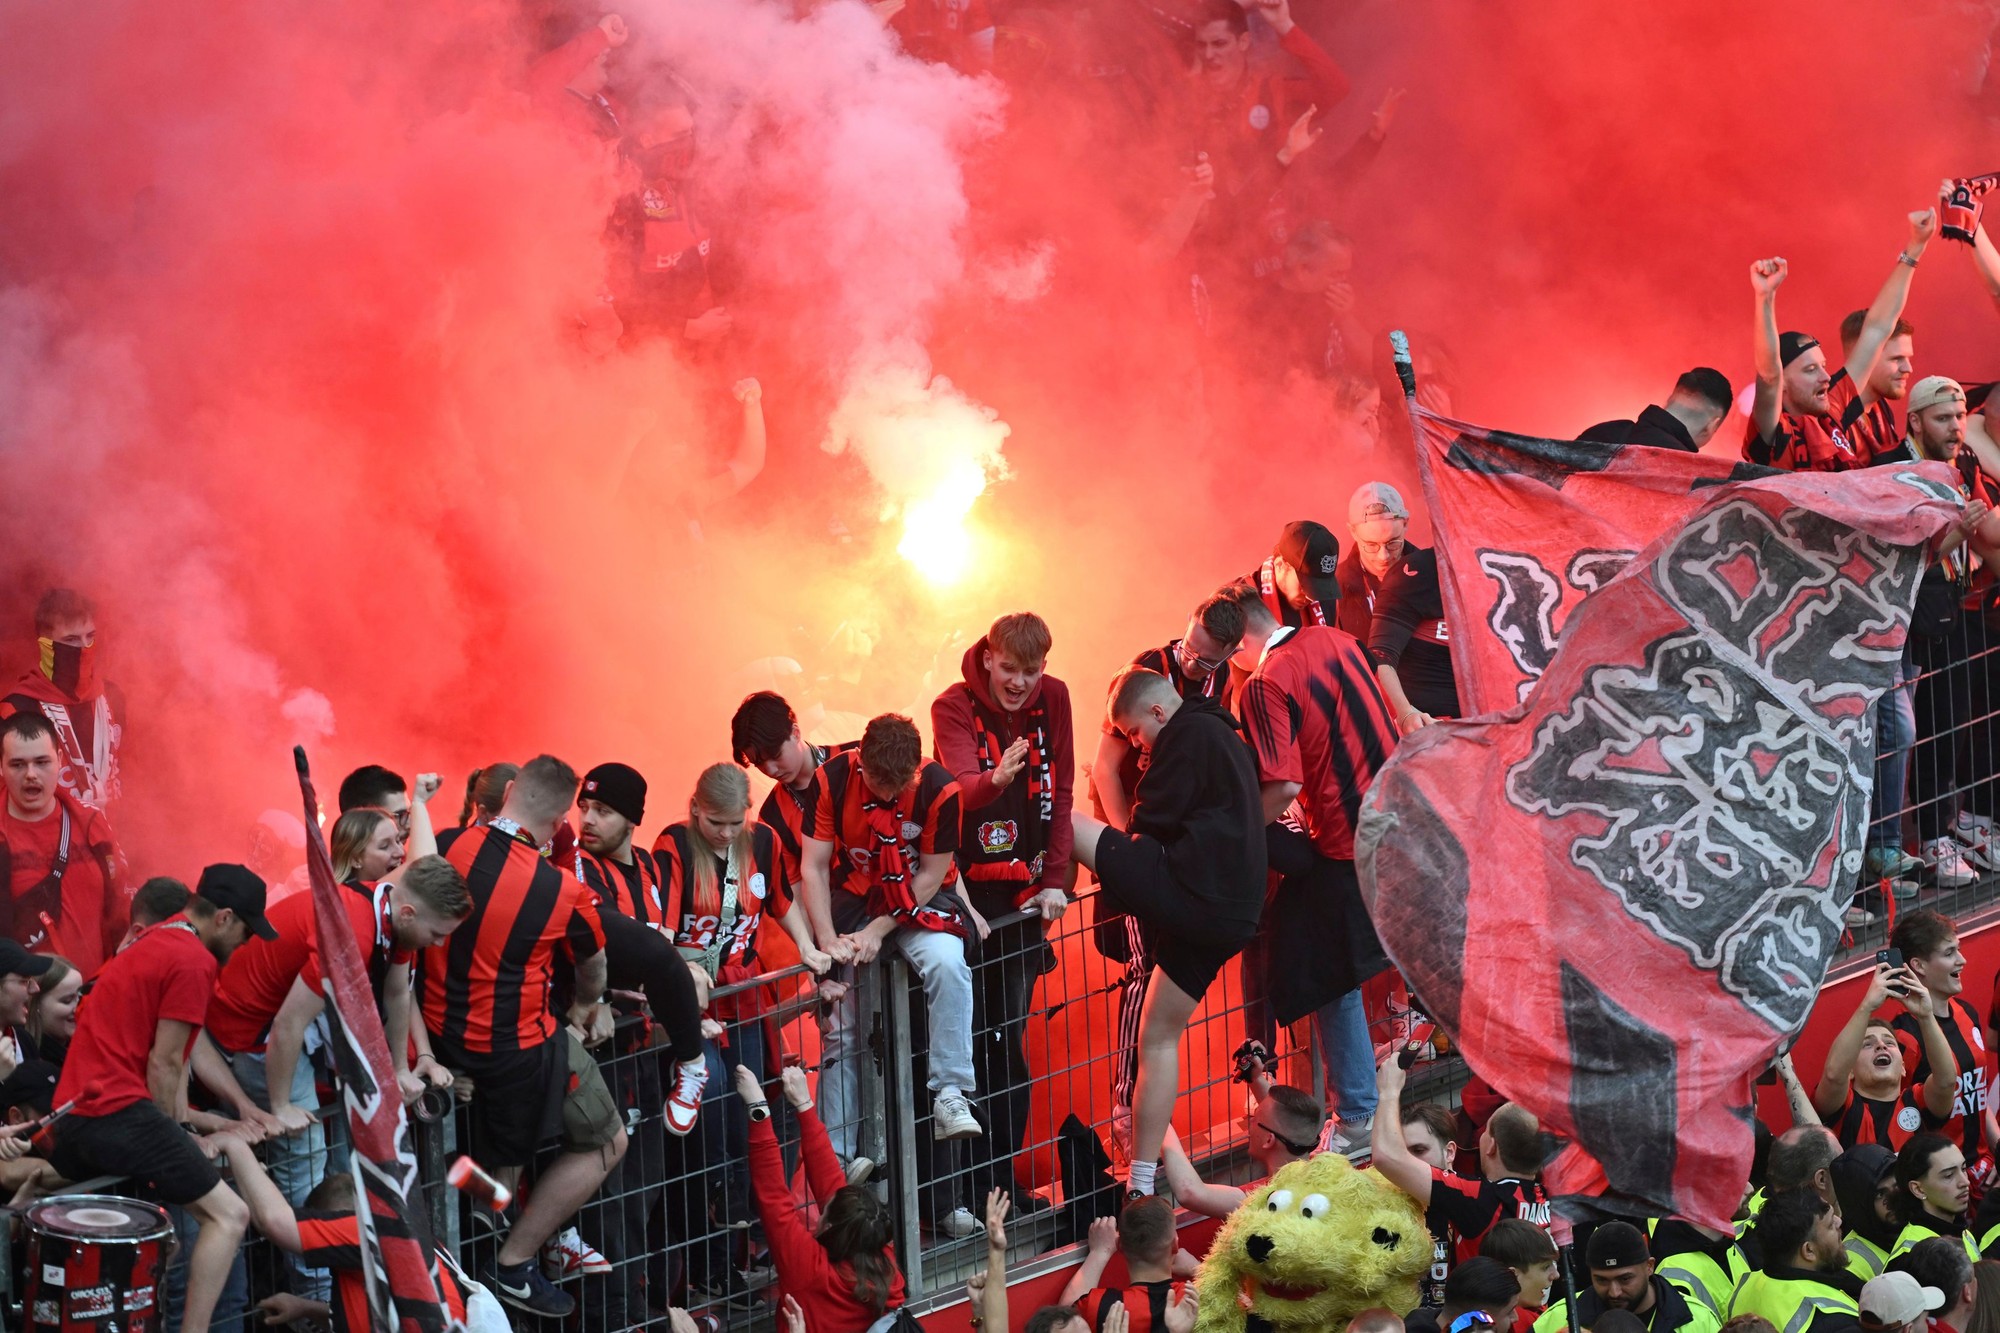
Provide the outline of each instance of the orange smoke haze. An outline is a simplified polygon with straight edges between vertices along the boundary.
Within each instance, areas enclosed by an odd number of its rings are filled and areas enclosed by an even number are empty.
[[[99,598],[105,671],[130,696],[125,800],[115,813],[138,870],[191,874],[205,860],[241,856],[258,810],[294,805],[285,747],[306,741],[324,791],[359,762],[444,772],[448,797],[471,765],[550,749],[579,765],[625,759],[653,781],[647,840],[726,745],[728,711],[746,690],[774,684],[815,718],[925,709],[993,614],[1031,606],[1055,627],[1053,670],[1076,684],[1085,752],[1101,685],[1130,654],[1176,635],[1198,598],[1263,557],[1283,520],[1314,516],[1344,535],[1346,495],[1366,477],[1412,478],[1393,430],[1374,449],[1331,433],[1312,393],[1262,388],[1227,347],[1201,343],[1176,282],[1141,253],[1140,236],[1178,180],[1174,142],[1101,144],[1055,70],[1011,87],[910,60],[858,0],[829,0],[804,16],[771,0],[638,0],[612,82],[669,66],[693,89],[704,193],[740,334],[720,351],[685,358],[661,343],[606,352],[578,332],[604,280],[599,235],[616,190],[603,162],[529,108],[522,73],[554,26],[498,0],[65,8],[1,4],[0,453],[4,460],[0,667],[26,669],[35,593],[61,581]],[[1407,327],[1431,360],[1448,359],[1455,414],[1555,434],[1635,411],[1696,363],[1748,378],[1751,260],[1787,256],[1781,320],[1832,341],[1840,315],[1869,301],[1940,177],[2000,167],[1971,99],[1993,14],[1981,4],[1840,2],[1807,8],[1585,0],[1297,0],[1296,15],[1348,69],[1356,92],[1324,115],[1327,158],[1362,131],[1385,90],[1411,90],[1379,159],[1329,214],[1354,239],[1358,314],[1372,330]],[[1994,316],[1960,247],[1937,242],[1914,283],[1919,373],[1993,374]],[[737,430],[730,382],[759,377],[771,432],[764,474],[692,523],[695,481],[718,470]],[[1115,5],[1094,12],[1157,52],[1144,19]],[[924,543],[964,527],[964,570]]]

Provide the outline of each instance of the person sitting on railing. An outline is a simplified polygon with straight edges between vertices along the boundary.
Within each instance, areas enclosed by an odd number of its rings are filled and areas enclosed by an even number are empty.
[[[1322,1104],[1304,1091],[1285,1085],[1275,1085],[1258,1101],[1249,1137],[1249,1154],[1261,1170],[1260,1182],[1291,1162],[1306,1160],[1319,1151],[1326,1118]],[[1225,1218],[1240,1206],[1256,1182],[1245,1186],[1213,1185],[1204,1182],[1170,1129],[1165,1148],[1165,1173],[1177,1203],[1205,1216]]]
[[[1028,1062],[1024,1032],[1038,978],[1057,964],[1046,942],[1047,927],[1067,911],[1073,874],[1071,809],[1074,765],[1070,697],[1066,684],[1045,672],[1053,637],[1045,621],[1031,612],[1002,615],[963,656],[962,679],[944,689],[930,707],[935,757],[958,779],[963,819],[957,859],[970,903],[990,923],[1027,908],[1037,915],[991,931],[974,970],[974,1030],[987,1136],[973,1146],[972,1198],[997,1187],[1033,1206],[1014,1170],[1013,1157],[1026,1147],[1034,1072]],[[965,1208],[949,1215],[970,1224],[953,1233],[975,1234],[980,1225]]]
[[[910,718],[886,713],[868,722],[858,750],[834,755],[818,768],[814,828],[804,844],[802,899],[818,943],[839,963],[867,964],[890,943],[908,961],[924,988],[928,1020],[928,1087],[932,1094],[931,1133],[940,1140],[978,1137],[983,1131],[967,1099],[976,1087],[972,1056],[972,994],[964,936],[976,928],[983,938],[986,924],[954,892],[961,819],[959,786],[945,767],[922,759],[922,738]],[[829,1130],[843,1159],[855,1157],[861,1111],[858,1099],[867,1025],[851,977],[820,984],[829,1009],[820,1082],[828,1107]]]
[[[738,1065],[734,1072],[735,1087],[748,1112],[751,1174],[757,1205],[776,1266],[780,1290],[799,1304],[810,1333],[860,1333],[906,1301],[905,1283],[894,1254],[892,1220],[888,1206],[866,1187],[847,1184],[828,1134],[814,1110],[803,1071],[790,1066],[781,1071],[782,1090],[800,1126],[802,1156],[810,1194],[821,1206],[818,1231],[809,1230],[793,1195],[761,1079],[747,1067]]]

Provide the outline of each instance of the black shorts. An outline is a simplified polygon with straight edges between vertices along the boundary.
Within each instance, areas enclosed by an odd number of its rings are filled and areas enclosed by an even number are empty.
[[[72,1183],[101,1175],[121,1176],[147,1185],[166,1203],[185,1206],[202,1198],[222,1182],[219,1174],[192,1137],[148,1099],[97,1117],[67,1116],[57,1123],[51,1166]]]
[[[571,1038],[561,1030],[552,1039],[527,1050],[489,1053],[461,1050],[449,1038],[433,1037],[437,1057],[453,1070],[470,1075],[473,1087],[469,1118],[471,1155],[486,1170],[531,1165],[544,1142],[561,1136],[565,1147],[581,1150],[598,1144],[575,1144],[566,1121],[565,1104],[572,1094]],[[597,1091],[603,1088],[601,1076],[595,1077]]]
[[[1235,921],[1218,911],[1218,904],[1186,890],[1168,871],[1165,847],[1155,839],[1106,827],[1097,845],[1097,873],[1100,885],[1116,907],[1142,922],[1148,933],[1156,966],[1179,988],[1198,1001],[1229,959],[1237,956],[1255,934],[1255,922]]]

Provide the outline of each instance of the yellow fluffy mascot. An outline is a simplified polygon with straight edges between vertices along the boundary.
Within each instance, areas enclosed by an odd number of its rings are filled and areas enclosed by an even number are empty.
[[[1326,1153],[1286,1165],[1242,1204],[1219,1228],[1195,1282],[1200,1304],[1196,1333],[1340,1333],[1357,1313],[1379,1305],[1405,1314],[1419,1302],[1418,1280],[1432,1261],[1432,1241],[1419,1205],[1374,1171],[1356,1171],[1342,1155]]]

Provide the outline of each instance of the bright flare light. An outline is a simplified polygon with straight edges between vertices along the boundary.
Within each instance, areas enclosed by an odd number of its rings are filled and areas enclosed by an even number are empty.
[[[942,587],[956,584],[970,572],[973,562],[973,536],[966,523],[972,507],[985,488],[986,478],[981,468],[963,469],[946,478],[930,495],[910,502],[903,511],[903,534],[897,549],[929,583]]]

